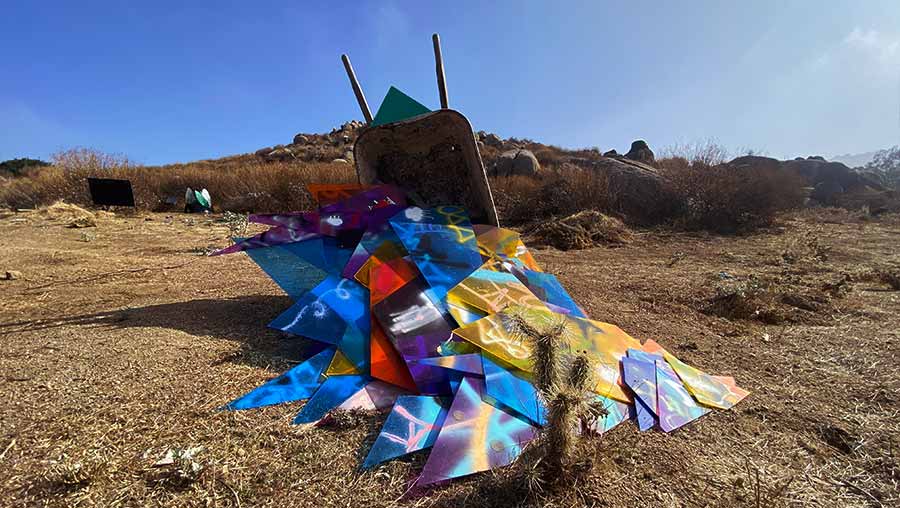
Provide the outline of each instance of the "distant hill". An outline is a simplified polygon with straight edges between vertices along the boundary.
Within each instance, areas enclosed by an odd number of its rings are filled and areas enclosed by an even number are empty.
[[[18,158],[0,162],[0,176],[13,176],[13,177],[22,175],[28,168],[48,166],[50,164],[44,161],[26,158]]]
[[[846,154],[833,156],[829,160],[843,163],[849,167],[853,168],[858,167],[862,167],[871,162],[877,152],[878,151],[873,151],[857,154]]]

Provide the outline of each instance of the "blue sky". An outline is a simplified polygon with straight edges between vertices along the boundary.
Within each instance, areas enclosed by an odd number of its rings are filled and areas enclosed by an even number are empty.
[[[3,1],[0,19],[0,160],[24,156],[44,158],[61,149],[79,145],[124,154],[143,164],[155,164],[218,157],[288,142],[296,132],[322,132],[360,115],[338,57],[348,52],[374,111],[392,83],[429,107],[438,107],[430,33],[441,33],[451,106],[466,114],[476,128],[563,146],[626,150],[633,139],[644,138],[655,148],[713,137],[731,149],[752,148],[778,157],[870,151],[900,143],[900,5],[899,1],[603,2],[273,2],[125,2]]]

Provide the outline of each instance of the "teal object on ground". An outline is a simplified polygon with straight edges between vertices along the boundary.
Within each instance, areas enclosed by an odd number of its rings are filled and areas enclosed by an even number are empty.
[[[372,127],[402,120],[430,112],[428,108],[408,96],[396,88],[391,86],[376,114],[371,124]]]

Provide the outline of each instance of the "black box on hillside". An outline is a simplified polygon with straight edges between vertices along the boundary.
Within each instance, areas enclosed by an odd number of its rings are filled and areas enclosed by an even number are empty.
[[[87,178],[92,200],[95,205],[106,206],[122,206],[135,207],[133,191],[130,180],[99,178]]]

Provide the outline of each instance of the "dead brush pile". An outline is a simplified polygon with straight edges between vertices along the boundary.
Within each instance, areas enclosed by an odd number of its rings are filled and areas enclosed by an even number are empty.
[[[50,205],[40,208],[36,211],[41,217],[47,220],[65,225],[72,228],[78,228],[95,227],[97,224],[96,219],[107,215],[109,213],[100,211],[95,213],[73,204],[67,203],[63,201],[58,201]]]
[[[537,246],[545,245],[554,247],[561,250],[576,250],[589,248],[600,245],[618,245],[630,243],[633,236],[631,232],[621,220],[603,214],[594,210],[585,210],[560,219],[541,222],[525,230],[529,244]]]
[[[804,290],[800,291],[786,287],[779,287],[775,284],[766,284],[754,278],[746,280],[734,280],[717,283],[714,287],[715,294],[704,302],[701,309],[704,313],[724,318],[729,320],[756,321],[766,324],[800,323],[826,325],[832,309],[831,299],[823,293]]]

